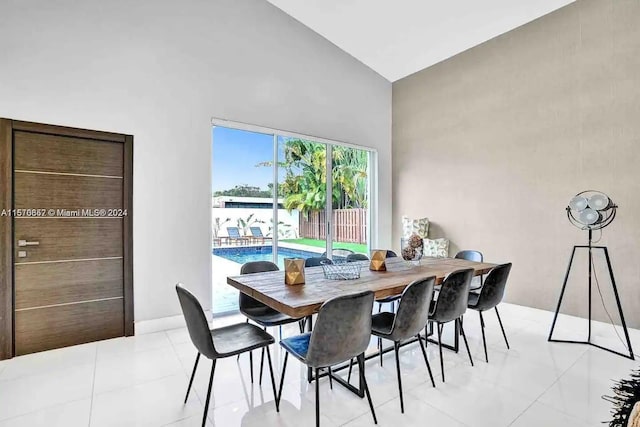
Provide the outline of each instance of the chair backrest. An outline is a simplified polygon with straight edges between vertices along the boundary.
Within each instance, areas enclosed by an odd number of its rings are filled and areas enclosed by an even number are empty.
[[[325,257],[326,256],[322,256],[318,257],[312,257],[305,259],[305,267],[314,267],[323,265],[328,264],[333,264],[333,263],[330,259]]]
[[[242,265],[240,274],[249,274],[273,271],[278,271],[279,269],[277,265],[268,261],[256,261],[252,262],[248,262]],[[240,312],[244,314],[247,309],[256,308],[265,308],[267,306],[242,292],[239,292],[239,306]]]
[[[455,258],[460,259],[477,262],[483,262],[483,256],[481,252],[474,250],[463,250],[458,252],[455,256]]]
[[[431,319],[441,323],[445,323],[453,320],[463,315],[467,308],[471,280],[474,274],[474,269],[463,269],[452,272],[447,276],[442,284],[434,310],[431,315]]]
[[[483,256],[481,252],[474,250],[463,250],[458,252],[454,257],[458,259],[463,259],[469,261],[479,262],[483,262]],[[483,282],[481,276],[472,278],[472,287],[474,290],[481,287]]]
[[[511,262],[494,267],[488,274],[481,289],[477,304],[474,308],[483,311],[491,309],[498,305],[502,301],[507,281],[512,266]]]
[[[395,252],[391,250],[387,250],[386,258],[393,258],[398,257],[396,253]]]
[[[182,285],[179,282],[176,286],[176,290],[191,340],[199,353],[211,359],[215,359],[217,355],[214,345],[210,329],[201,305],[195,296]]]
[[[356,253],[353,254],[349,254],[346,259],[347,262],[366,261],[369,261],[369,257],[364,254]]]
[[[416,336],[426,325],[428,320],[431,302],[433,298],[434,289],[436,277],[432,276],[414,281],[406,287],[402,294],[399,305],[390,336],[390,339],[394,341],[401,341]]]
[[[332,250],[332,256],[333,260],[346,260],[347,257],[351,254],[356,253],[350,249],[336,248]],[[327,252],[326,251],[320,256],[324,257],[327,257]]]
[[[229,237],[234,238],[236,238],[241,237],[239,232],[239,228],[237,227],[227,227],[227,232]]]
[[[327,301],[321,306],[310,340],[309,347],[306,359],[309,366],[316,368],[332,366],[350,359],[359,355],[365,351],[369,345],[371,332],[371,316],[374,300],[374,293],[369,291],[333,298]]]
[[[253,237],[264,237],[262,231],[263,230],[259,227],[250,227],[250,232],[251,232]]]

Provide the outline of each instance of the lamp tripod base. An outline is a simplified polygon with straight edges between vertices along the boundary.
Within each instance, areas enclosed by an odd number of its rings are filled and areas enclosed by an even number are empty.
[[[592,231],[589,229],[589,245],[578,245],[573,247],[556,310],[548,339],[549,342],[556,342],[576,344],[586,344],[635,361],[635,359],[619,296],[613,272],[607,247],[605,246],[592,246]],[[605,257],[618,311],[627,345],[628,354],[621,352],[593,343],[591,339],[592,307],[592,275],[593,259],[592,252],[594,249],[603,250]],[[588,249],[589,264],[588,277],[589,290],[588,291],[589,301],[588,314],[588,339],[582,341],[554,339],[553,334],[558,317],[565,292],[574,257],[577,249]]]

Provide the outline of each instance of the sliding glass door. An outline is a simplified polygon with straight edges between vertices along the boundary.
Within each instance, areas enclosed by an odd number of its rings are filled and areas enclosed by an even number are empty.
[[[289,225],[279,217],[278,222],[279,231],[277,249],[279,257],[295,257],[306,258],[327,255],[327,163],[327,145],[303,139],[279,136],[277,140],[278,150],[278,186],[283,203],[285,213],[295,217],[295,223]]]
[[[331,225],[332,251],[333,259],[339,261],[344,259],[351,253],[369,254],[369,183],[370,179],[369,166],[369,151],[343,146],[333,146],[331,160],[332,184],[332,204]]]
[[[212,260],[213,312],[219,314],[238,311],[238,291],[226,284],[226,276],[239,274],[241,265],[247,261],[272,260],[272,227],[274,220],[274,176],[270,167],[262,166],[268,164],[273,164],[273,135],[216,126],[213,130],[212,159]]]
[[[285,257],[303,258],[326,256],[337,262],[346,260],[349,253],[368,254],[370,231],[369,207],[371,182],[370,165],[371,151],[274,132],[259,132],[215,126],[213,131],[212,160],[212,224],[213,310],[216,315],[237,310],[237,291],[226,284],[226,276],[239,274],[242,263],[267,259],[283,267]]]

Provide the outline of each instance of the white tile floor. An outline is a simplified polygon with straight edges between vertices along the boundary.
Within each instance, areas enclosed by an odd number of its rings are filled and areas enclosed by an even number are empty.
[[[533,426],[537,427],[570,426],[596,426],[609,417],[609,404],[600,397],[610,393],[611,381],[627,376],[637,363],[587,346],[547,343],[546,338],[551,320],[551,313],[503,303],[501,312],[511,344],[511,350],[506,349],[494,315],[486,314],[489,349],[489,364],[484,361],[477,315],[470,313],[465,317],[465,325],[476,364],[471,368],[464,352],[457,354],[445,350],[446,384],[440,380],[437,346],[429,345],[428,353],[436,379],[436,389],[430,385],[421,353],[416,345],[404,347],[401,354],[406,414],[400,415],[396,376],[392,353],[386,355],[384,367],[379,366],[377,359],[367,362],[367,375],[380,426]],[[0,426],[200,426],[209,372],[211,364],[202,360],[190,400],[184,405],[183,400],[195,354],[185,328],[95,343],[20,357],[0,363]],[[238,364],[235,358],[220,361],[216,372],[213,395],[208,417],[209,425],[222,427],[245,426],[311,426],[314,421],[314,387],[305,381],[306,370],[290,357],[280,414],[276,413],[266,369],[262,387],[249,381],[248,356],[243,356]],[[320,383],[322,426],[373,426],[368,404],[336,384],[332,391],[324,378]],[[577,338],[587,328],[584,320],[562,316],[556,335]],[[595,341],[622,349],[610,325],[598,324],[594,330]],[[215,320],[214,326],[243,320],[237,316]],[[280,352],[274,348],[274,363],[279,367],[282,360]],[[631,330],[632,340],[640,338],[640,331]],[[259,356],[254,358],[257,378]],[[285,335],[293,333],[293,327],[284,331]]]

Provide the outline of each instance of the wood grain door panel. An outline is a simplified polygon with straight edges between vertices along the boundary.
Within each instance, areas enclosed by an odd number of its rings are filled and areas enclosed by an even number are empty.
[[[133,137],[128,135],[17,121],[0,118],[0,209],[10,209],[10,214],[0,218],[0,359],[77,344],[134,334],[132,237]]]
[[[31,310],[18,310],[15,314],[15,354],[20,355],[62,347],[117,337],[124,335],[124,323],[123,300],[120,298],[111,300],[74,304]]]
[[[123,177],[123,160],[124,150],[123,145],[104,141],[95,141],[84,139],[27,132],[15,132],[14,139],[14,166],[16,170],[79,174]]]
[[[123,218],[15,218],[15,240],[39,241],[39,246],[15,247],[15,259],[16,263],[86,259],[123,257]],[[27,256],[23,258],[17,256],[20,250],[27,251]]]
[[[62,304],[80,301],[91,301],[119,297],[123,297],[123,259],[104,259],[99,260],[45,264],[17,265],[15,269],[16,284],[15,295],[15,306],[16,310]]]
[[[105,178],[16,172],[14,176],[14,205],[16,209],[65,209],[69,210],[86,209],[107,209],[122,208],[123,204],[123,180],[116,178]]]

